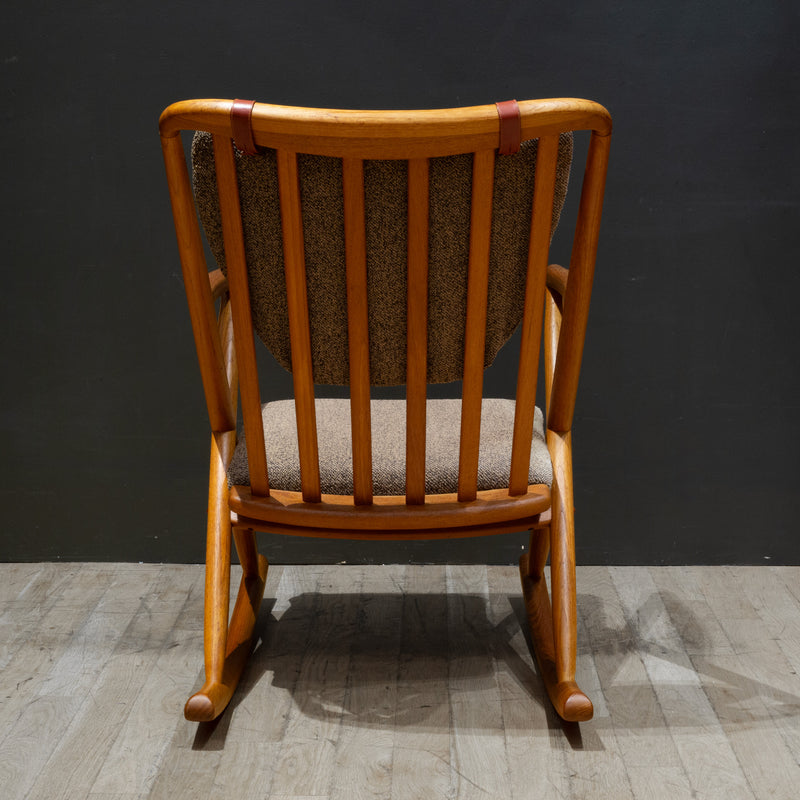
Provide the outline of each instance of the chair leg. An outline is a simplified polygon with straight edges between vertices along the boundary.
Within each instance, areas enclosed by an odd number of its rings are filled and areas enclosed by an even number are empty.
[[[555,474],[552,492],[552,515],[550,524],[532,531],[529,553],[520,558],[520,572],[528,619],[538,664],[549,696],[557,713],[566,721],[586,721],[593,716],[593,704],[575,683],[577,623],[571,456],[571,442],[569,436],[547,432]],[[551,550],[552,605],[544,574],[548,551]]]
[[[231,529],[225,468],[227,461],[222,455],[231,443],[212,437],[207,544],[204,624],[205,682],[201,689],[189,698],[184,709],[185,717],[192,721],[208,721],[217,717],[226,708],[237,685],[251,648],[252,635],[264,590],[268,566],[267,560],[256,552],[254,531],[236,528],[233,533],[243,570],[243,575],[230,623],[228,621],[231,555]]]

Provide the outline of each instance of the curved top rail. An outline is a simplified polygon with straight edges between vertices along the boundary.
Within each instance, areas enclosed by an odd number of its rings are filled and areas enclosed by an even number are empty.
[[[356,110],[316,109],[255,103],[252,115],[252,128],[256,145],[322,155],[374,158],[410,158],[420,156],[448,155],[498,147],[499,119],[495,104],[462,108],[426,110]],[[588,100],[562,98],[519,101],[522,140],[573,130],[591,130],[602,137],[611,133],[611,116],[602,105]],[[159,126],[162,138],[175,137],[181,130],[202,130],[231,137],[230,112],[233,100],[206,99],[183,101],[170,105],[161,115]]]

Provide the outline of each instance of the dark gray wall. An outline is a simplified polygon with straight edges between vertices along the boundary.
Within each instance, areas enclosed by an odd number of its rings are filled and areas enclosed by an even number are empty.
[[[583,563],[800,563],[798,479],[800,360],[795,309],[798,290],[798,29],[797,2],[664,1],[559,3],[369,2],[86,2],[60,4],[14,0],[1,10],[4,296],[1,559],[200,560],[203,556],[207,427],[177,260],[156,126],[160,109],[178,98],[244,96],[275,103],[340,107],[436,107],[550,96],[586,96],[609,107],[616,123],[596,286],[575,433],[579,561]],[[509,563],[517,557],[524,535],[459,543],[379,546],[268,538],[267,551],[277,560],[471,560]]]

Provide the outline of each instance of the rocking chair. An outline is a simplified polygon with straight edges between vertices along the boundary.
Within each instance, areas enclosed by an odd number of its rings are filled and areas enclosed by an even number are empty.
[[[555,99],[430,111],[351,111],[296,108],[233,100],[195,100],[173,104],[161,114],[160,130],[183,273],[211,428],[205,603],[205,685],[185,703],[188,720],[211,720],[226,709],[249,653],[269,563],[256,549],[256,531],[303,536],[381,540],[462,537],[531,530],[530,550],[520,560],[521,580],[536,657],[550,699],[561,718],[576,721],[592,718],[592,703],[576,685],[576,601],[571,431],[596,253],[611,130],[611,118],[603,107],[585,100]],[[564,200],[572,153],[572,131],[591,131],[569,270],[549,263],[550,243]],[[522,331],[515,399],[483,399],[483,371],[520,323]],[[254,333],[293,375],[294,398],[261,405]],[[229,621],[231,534],[243,569],[242,583]],[[427,384],[461,381],[461,399],[428,399]],[[546,416],[535,407],[542,328],[544,335]],[[315,385],[349,385],[349,399],[316,398]],[[405,384],[405,399],[373,399],[374,387]],[[192,184],[180,132],[194,131]],[[220,269],[208,270],[202,241],[201,222]],[[552,604],[543,571],[551,556]],[[242,406],[243,436],[237,432],[238,397]]]

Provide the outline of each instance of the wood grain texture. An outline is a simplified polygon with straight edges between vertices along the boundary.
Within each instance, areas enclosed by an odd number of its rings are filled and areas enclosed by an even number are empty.
[[[301,152],[343,157],[412,159],[418,157],[433,157],[496,148],[499,141],[499,122],[495,104],[465,108],[412,111],[365,111],[303,108],[255,103],[252,116],[252,124],[256,145],[263,147],[296,149]],[[571,130],[594,130],[604,137],[611,133],[611,118],[606,109],[592,101],[570,98],[519,101],[522,139],[529,139],[541,134],[553,134]],[[177,136],[181,130],[203,130],[230,135],[230,100],[205,99],[178,102],[163,110],[159,124],[161,136],[166,140]]]
[[[476,499],[468,503],[460,503],[456,494],[427,495],[425,504],[406,506],[403,496],[375,496],[370,507],[356,505],[350,495],[322,495],[319,503],[306,502],[301,493],[273,490],[269,498],[254,497],[247,486],[233,486],[230,493],[230,507],[244,520],[270,522],[270,529],[282,525],[292,526],[298,535],[304,535],[303,528],[317,527],[333,535],[347,536],[349,532],[364,531],[378,536],[404,530],[442,529],[442,534],[453,528],[453,535],[461,535],[460,529],[479,526],[493,526],[508,522],[519,530],[535,523],[535,518],[550,505],[551,491],[543,484],[529,485],[527,494],[510,497],[505,489],[479,491]]]
[[[245,435],[250,445],[248,456],[249,475],[253,492],[258,495],[268,496],[269,488],[263,429],[261,418],[261,405],[252,321],[248,271],[244,244],[238,186],[232,141],[220,136],[215,136],[213,141],[220,210],[224,237],[225,253],[231,291],[232,320],[236,347],[236,359],[241,390]]]
[[[509,768],[503,735],[502,707],[492,652],[484,645],[492,630],[486,612],[488,597],[488,577],[486,568],[478,566],[447,566],[447,607],[450,670],[448,679],[452,733],[451,789],[456,796],[465,798],[510,797]]]
[[[28,797],[57,800],[86,796],[90,793],[112,795],[126,792],[130,787],[149,788],[155,775],[155,768],[175,727],[174,707],[182,703],[191,683],[190,662],[196,663],[197,655],[188,643],[200,643],[197,633],[176,632],[175,625],[186,605],[199,601],[202,595],[202,575],[200,569],[188,570],[178,567],[165,567],[136,612],[122,637],[117,641],[102,670],[97,674],[95,687],[34,784]],[[167,674],[187,675],[183,685],[163,680]],[[97,714],[97,708],[117,708],[112,718]],[[141,736],[141,730],[148,730],[148,736]],[[184,646],[173,646],[180,641]]]
[[[642,642],[641,655],[667,725],[675,730],[690,722],[702,728],[702,734],[690,732],[683,736],[673,738],[690,790],[700,796],[709,792],[712,787],[727,797],[749,797],[749,789],[736,757],[709,702],[700,680],[665,607],[662,597],[648,568],[634,569],[626,569],[624,580],[615,568],[610,571],[625,614],[629,618],[637,614],[646,614],[647,639]]]
[[[548,417],[548,428],[562,433],[571,430],[583,351],[598,242],[610,145],[609,137],[593,135],[590,141],[576,228],[563,307],[562,334],[559,339],[551,393],[551,405]]]
[[[546,433],[553,464],[554,475],[550,530],[552,625],[556,686],[548,690],[558,712],[565,720],[580,721],[591,718],[593,712],[591,702],[575,683],[575,669],[577,650],[576,632],[577,624],[574,503],[573,498],[571,433],[560,434],[548,429]],[[542,635],[547,636],[546,629],[541,627]]]
[[[542,136],[538,144],[536,166],[536,178],[531,219],[520,350],[517,380],[514,428],[508,493],[515,495],[523,494],[527,487],[537,389],[537,383],[544,303],[545,280],[547,268],[553,215],[553,203],[558,155],[558,136]]]
[[[330,800],[371,800],[375,798],[392,798],[394,725],[397,709],[398,665],[402,630],[397,621],[402,618],[403,596],[400,592],[387,592],[385,587],[404,584],[404,568],[400,566],[381,566],[364,570],[355,614],[358,624],[354,632],[347,681],[347,690],[341,712],[350,719],[357,720],[359,724],[343,728],[337,743],[336,762],[339,778],[331,785]]]
[[[371,504],[373,493],[372,468],[372,444],[370,414],[370,377],[367,276],[363,161],[359,159],[343,159],[343,182],[348,330],[348,346],[351,408],[354,502],[359,505]]]
[[[408,163],[408,264],[407,287],[407,365],[406,388],[407,415],[406,424],[406,500],[409,505],[421,505],[425,499],[426,398],[427,386],[428,265],[429,167],[427,159],[413,159]]]
[[[447,580],[445,566],[407,565],[401,590],[402,602],[401,637],[397,681],[397,704],[394,722],[392,769],[392,798],[399,800],[445,799],[451,797],[451,751],[450,708],[448,696],[449,661],[448,657]]]
[[[357,619],[350,611],[349,599],[352,592],[358,593],[363,579],[363,568],[356,568],[340,572],[332,571],[321,573],[315,588],[318,598],[309,598],[317,610],[311,622],[312,627],[305,650],[301,653],[293,688],[293,704],[286,721],[280,753],[275,763],[275,771],[270,791],[272,795],[284,796],[305,795],[328,795],[334,783],[337,745],[341,734],[341,716],[347,689],[350,655]]]
[[[208,273],[192,190],[180,137],[161,139],[184,282],[212,432],[235,429],[236,420],[226,377]]]
[[[458,499],[463,502],[474,500],[477,494],[481,416],[489,276],[489,267],[495,151],[481,151],[473,155],[473,166],[470,235],[465,332],[461,428],[459,458]]]
[[[670,568],[578,567],[579,635],[576,676],[594,686],[595,718],[578,726],[559,723],[548,704],[527,643],[516,568],[419,566],[359,567],[277,567],[269,582],[275,605],[262,611],[261,642],[243,679],[247,697],[231,705],[218,724],[197,727],[177,715],[202,643],[196,619],[202,604],[202,569],[195,566],[45,564],[35,569],[1,564],[0,585],[16,585],[18,596],[6,590],[0,611],[24,641],[0,675],[2,727],[0,770],[8,797],[329,797],[352,786],[356,796],[374,786],[374,796],[398,798],[508,797],[583,798],[794,798],[799,780],[800,679],[792,668],[800,569],[693,567]],[[74,686],[72,696],[46,694],[46,686],[63,691]]]
[[[320,481],[309,320],[300,193],[296,150],[279,150],[277,157],[284,259],[295,406],[296,410],[302,494],[306,502],[318,502],[320,497]]]

